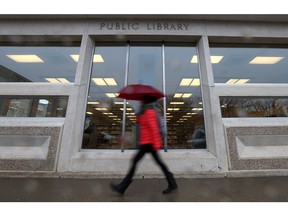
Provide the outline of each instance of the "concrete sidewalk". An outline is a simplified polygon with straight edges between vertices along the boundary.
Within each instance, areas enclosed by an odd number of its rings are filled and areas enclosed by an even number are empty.
[[[126,192],[124,196],[119,195],[110,190],[109,185],[110,181],[119,182],[119,179],[99,179],[91,178],[87,179],[73,178],[0,178],[0,186],[1,190],[0,197],[0,202],[284,202],[288,201],[288,177],[279,177],[228,178],[179,178],[177,181],[179,188],[177,192],[167,195],[162,195],[162,190],[167,187],[165,179],[135,179]]]

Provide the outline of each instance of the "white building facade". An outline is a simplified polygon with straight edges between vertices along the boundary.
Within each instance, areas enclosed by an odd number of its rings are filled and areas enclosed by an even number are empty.
[[[165,93],[166,97],[157,105],[162,111],[166,121],[168,133],[161,155],[173,173],[178,177],[193,176],[233,176],[286,175],[288,170],[288,66],[288,16],[208,16],[170,15],[154,16],[143,15],[47,16],[11,16],[0,16],[0,172],[6,175],[19,174],[91,175],[115,177],[124,175],[128,168],[131,156],[135,153],[137,129],[134,119],[138,104],[133,101],[125,101],[117,98],[117,92],[126,85],[140,83],[152,85]],[[163,176],[151,158],[147,155],[139,167],[137,174],[152,177]],[[200,138],[196,137],[196,130],[201,127],[205,131]]]

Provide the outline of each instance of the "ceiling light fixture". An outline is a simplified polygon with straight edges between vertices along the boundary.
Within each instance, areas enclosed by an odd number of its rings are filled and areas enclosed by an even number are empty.
[[[217,64],[221,61],[224,56],[211,56],[210,59],[211,59],[211,63],[213,64]],[[194,55],[193,54],[191,61],[191,63],[198,63],[198,56]]]
[[[99,54],[95,54],[93,57],[93,62],[97,63],[101,63],[104,62],[104,61],[101,55]],[[76,62],[80,61],[79,60],[79,55],[70,55],[71,58]]]
[[[7,55],[7,57],[8,57],[16,62],[21,63],[40,63],[44,62],[43,60],[36,55]]]
[[[51,83],[71,83],[65,78],[46,78],[44,79]]]
[[[171,103],[169,104],[180,105],[184,104],[184,102],[169,102]]]
[[[198,78],[183,78],[180,83],[180,86],[199,86],[200,84],[200,79]]]
[[[96,85],[103,86],[107,86],[105,85],[112,86],[117,86],[117,84],[114,78],[92,78],[92,80]]]
[[[230,79],[225,83],[228,84],[244,84],[250,81],[250,79]]]
[[[95,102],[89,101],[91,102],[88,102],[86,103],[92,105],[99,104],[99,102]]]
[[[250,64],[275,64],[282,60],[285,57],[273,57],[265,56],[267,57],[261,56],[257,56],[248,63]]]
[[[192,93],[175,93],[174,96],[174,98],[182,98],[180,97],[184,98],[188,98],[192,96]]]
[[[116,93],[106,93],[106,97],[107,96],[110,98],[114,98],[118,96],[120,94]]]

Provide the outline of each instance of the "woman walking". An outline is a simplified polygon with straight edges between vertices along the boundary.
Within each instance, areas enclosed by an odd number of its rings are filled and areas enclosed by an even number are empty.
[[[132,162],[129,170],[126,176],[120,184],[115,184],[111,183],[110,185],[112,189],[122,195],[123,195],[130,184],[131,183],[138,163],[143,157],[147,153],[151,153],[151,154],[156,162],[162,170],[167,180],[168,184],[168,188],[162,192],[166,194],[170,193],[178,188],[177,184],[174,178],[172,173],[168,169],[168,168],[161,159],[159,153],[158,155],[158,150],[162,148],[163,144],[162,138],[160,132],[158,119],[157,112],[155,109],[156,103],[156,97],[147,95],[142,97],[141,103],[142,103],[140,111],[137,115],[136,120],[140,127],[139,132],[139,147],[138,151],[135,155],[131,162]]]

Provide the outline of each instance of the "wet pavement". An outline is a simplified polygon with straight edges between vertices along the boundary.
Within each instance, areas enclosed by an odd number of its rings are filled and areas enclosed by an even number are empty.
[[[257,177],[235,178],[178,178],[177,181],[179,188],[177,192],[167,195],[163,195],[162,191],[168,186],[164,178],[149,179],[135,179],[127,190],[123,197],[110,190],[109,184],[111,181],[119,183],[119,179],[71,178],[9,178],[5,177],[0,179],[0,186],[1,190],[0,197],[0,202],[288,202],[288,177],[284,176],[277,177]]]

